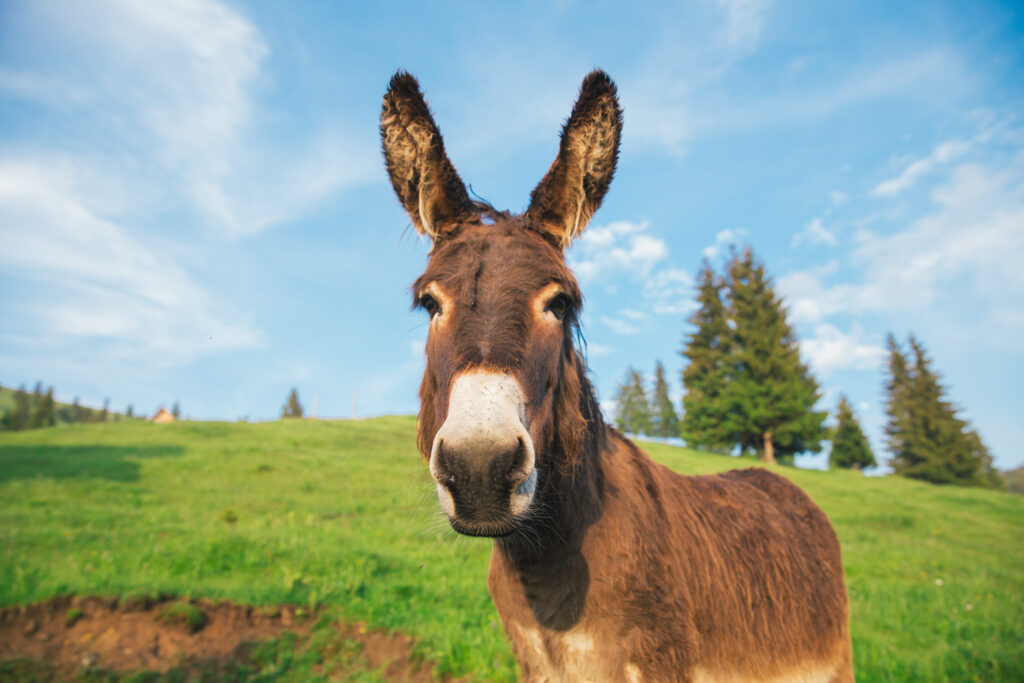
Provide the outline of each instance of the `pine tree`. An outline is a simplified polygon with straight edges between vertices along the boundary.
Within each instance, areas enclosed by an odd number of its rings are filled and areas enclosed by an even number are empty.
[[[980,436],[966,421],[958,417],[956,409],[946,396],[946,391],[922,344],[911,335],[909,339],[910,354],[906,356],[890,334],[888,340],[890,353],[889,377],[886,383],[888,420],[885,428],[888,448],[892,454],[890,463],[897,474],[934,483],[1001,487],[1001,479],[992,466],[992,459]]]
[[[110,398],[105,398],[103,408],[99,416],[98,421],[101,422],[106,423],[108,419],[109,413],[109,408]]]
[[[726,451],[731,447],[731,436],[724,428],[728,407],[725,402],[725,391],[729,370],[728,360],[730,332],[725,307],[721,295],[722,284],[705,260],[697,293],[698,308],[689,319],[695,330],[690,334],[682,354],[689,362],[681,374],[685,391],[683,402],[683,413],[680,427],[681,435],[690,446],[707,450]]]
[[[829,459],[830,467],[860,469],[877,466],[876,460],[869,443],[850,405],[845,396],[841,394],[837,410],[837,423],[832,440],[832,447]]]
[[[652,398],[652,403],[649,411],[653,418],[652,435],[666,438],[679,436],[680,424],[670,396],[663,366],[659,359],[656,363],[654,392]]]
[[[650,406],[647,396],[642,375],[631,367],[627,372],[625,382],[619,386],[615,398],[617,407],[615,420],[617,428],[621,431],[634,434],[648,434],[651,430],[651,423]]]
[[[172,407],[171,413],[175,420],[179,420],[181,417],[180,403],[176,400]]]
[[[42,416],[39,410],[43,399],[43,386],[41,381],[38,381],[34,388],[32,396],[27,419],[24,428],[29,429],[36,429],[44,426],[42,422]]]
[[[134,417],[133,410],[133,406],[130,404],[128,404],[125,414],[127,418],[132,418]]]
[[[54,389],[52,385],[42,397],[34,413],[33,422],[39,427],[49,427],[56,425],[56,406],[53,394]]]
[[[15,393],[15,405],[4,415],[3,422],[4,429],[8,430],[17,431],[27,428],[30,420],[32,410],[31,405],[31,397],[27,392],[23,384]]]
[[[730,340],[729,359],[730,366],[725,393],[729,409],[723,425],[742,452],[756,451],[767,463],[802,452],[820,452],[825,434],[823,423],[827,413],[813,410],[820,396],[817,383],[800,357],[799,348],[781,301],[775,294],[762,262],[756,261],[751,249],[747,248],[741,255],[735,253],[728,267]]]
[[[303,418],[303,408],[299,400],[296,388],[292,388],[286,403],[283,407],[281,417],[284,418]]]

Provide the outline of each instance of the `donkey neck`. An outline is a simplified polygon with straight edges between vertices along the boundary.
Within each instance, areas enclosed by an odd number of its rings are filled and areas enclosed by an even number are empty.
[[[583,382],[580,408],[589,421],[580,454],[571,468],[562,467],[566,454],[558,452],[560,446],[554,445],[546,460],[549,464],[535,502],[536,514],[513,535],[496,539],[491,568],[491,590],[497,604],[500,600],[499,594],[518,603],[520,609],[528,607],[540,625],[559,631],[571,629],[581,617],[590,582],[589,565],[583,553],[583,542],[588,528],[600,519],[604,505],[604,451],[611,442],[589,383]]]

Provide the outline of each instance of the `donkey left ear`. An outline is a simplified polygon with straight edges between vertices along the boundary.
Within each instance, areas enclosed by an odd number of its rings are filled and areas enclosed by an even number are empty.
[[[527,216],[564,248],[583,231],[600,205],[613,177],[617,160],[622,123],[622,111],[618,101],[614,83],[603,71],[595,70],[585,78],[571,115],[563,129],[558,155],[547,173],[532,193]]]
[[[415,77],[399,70],[393,77],[383,101],[381,116],[381,136],[386,165],[393,187],[418,232],[427,235],[435,242],[473,211],[473,206],[465,187],[445,151],[442,136],[432,117]]]

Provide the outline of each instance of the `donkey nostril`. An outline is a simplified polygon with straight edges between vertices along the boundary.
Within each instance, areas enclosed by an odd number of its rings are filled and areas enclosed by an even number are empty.
[[[517,445],[512,453],[511,462],[506,474],[507,477],[513,485],[517,485],[529,477],[529,473],[525,471],[527,456],[527,450],[522,438],[517,439]]]

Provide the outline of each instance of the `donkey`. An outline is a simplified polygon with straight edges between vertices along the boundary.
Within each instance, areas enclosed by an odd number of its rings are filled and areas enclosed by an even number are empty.
[[[443,140],[414,77],[401,71],[392,78],[381,113],[382,146],[391,183],[416,230],[434,242],[426,269],[413,285],[414,304],[429,316],[425,371],[419,391],[418,447],[435,482],[440,506],[457,533],[494,538],[488,586],[526,681],[853,681],[847,599],[837,537],[823,512],[796,486],[767,470],[754,468],[710,476],[683,477],[662,466],[604,422],[576,343],[582,295],[562,252],[585,228],[610,186],[617,160],[623,116],[612,80],[600,70],[588,75],[562,132],[558,154],[520,216],[471,199],[445,152]]]

